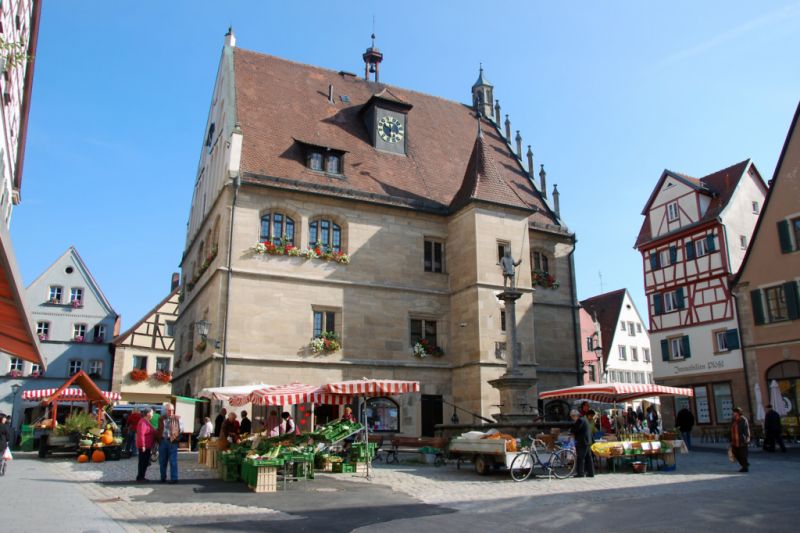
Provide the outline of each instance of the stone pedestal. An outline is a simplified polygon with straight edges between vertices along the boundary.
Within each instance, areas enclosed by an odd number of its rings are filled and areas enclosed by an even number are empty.
[[[501,293],[497,298],[505,303],[506,319],[506,330],[508,334],[508,341],[506,351],[510,356],[507,361],[507,369],[505,374],[499,378],[488,382],[500,392],[501,413],[492,415],[499,423],[518,423],[529,422],[533,417],[538,415],[538,410],[536,406],[536,392],[535,387],[538,380],[535,367],[528,365],[520,368],[521,348],[517,340],[515,303],[522,295],[521,291],[510,289]]]

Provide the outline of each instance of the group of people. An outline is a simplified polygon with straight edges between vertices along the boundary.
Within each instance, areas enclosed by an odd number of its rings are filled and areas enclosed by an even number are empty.
[[[241,422],[235,412],[229,412],[223,407],[212,425],[211,418],[206,417],[198,435],[199,439],[215,437],[226,443],[238,443],[243,435],[254,433],[265,433],[270,437],[278,436],[284,434],[300,434],[296,424],[289,412],[284,412],[278,417],[278,410],[272,410],[269,415],[263,423],[259,421],[255,424],[249,419],[247,411],[241,411]]]

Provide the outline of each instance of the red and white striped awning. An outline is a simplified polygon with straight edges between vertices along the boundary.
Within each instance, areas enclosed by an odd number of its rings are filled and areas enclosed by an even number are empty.
[[[24,390],[21,397],[23,401],[34,401],[43,400],[49,398],[59,390],[59,388],[49,388],[45,389]],[[61,391],[58,400],[69,401],[88,401],[85,392],[79,388],[67,388]],[[119,392],[101,391],[103,395],[109,402],[118,401],[122,398]]]
[[[331,393],[359,395],[392,395],[419,392],[419,381],[412,381],[381,379],[370,379],[364,378],[360,380],[345,381],[330,383],[323,387]]]
[[[606,403],[621,403],[635,399],[659,396],[685,396],[690,397],[694,395],[692,388],[681,388],[664,386],[652,384],[632,384],[612,383],[610,384],[591,384],[543,392],[539,394],[539,399],[570,398],[577,398]]]
[[[286,385],[276,386],[256,390],[249,394],[230,397],[229,402],[231,406],[238,407],[250,403],[257,405],[266,405],[277,406],[307,403],[335,405],[345,405],[352,402],[352,396],[347,394],[340,394],[332,393],[318,386],[296,383]]]

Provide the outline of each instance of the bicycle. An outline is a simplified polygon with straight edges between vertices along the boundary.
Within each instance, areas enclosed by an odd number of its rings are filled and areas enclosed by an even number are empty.
[[[554,451],[549,452],[549,456],[544,462],[540,456],[537,446],[546,451],[547,445],[541,440],[529,437],[531,441],[531,446],[522,449],[513,460],[509,468],[511,476],[514,481],[524,481],[534,473],[534,468],[539,467],[549,476],[551,475],[559,479],[566,479],[573,475],[577,461],[575,452],[571,448],[557,447]]]

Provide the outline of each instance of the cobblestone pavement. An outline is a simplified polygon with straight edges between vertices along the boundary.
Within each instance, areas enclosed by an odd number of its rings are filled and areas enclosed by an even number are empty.
[[[704,451],[678,456],[678,471],[668,472],[601,474],[591,479],[532,479],[516,484],[505,471],[478,477],[467,463],[460,471],[452,464],[439,468],[411,463],[387,466],[377,462],[372,481],[353,475],[318,474],[314,481],[290,484],[287,490],[269,494],[253,494],[240,483],[223,483],[215,473],[195,463],[196,454],[182,454],[180,463],[181,481],[178,485],[134,484],[135,459],[97,464],[79,464],[70,458],[48,460],[42,464],[52,475],[51,483],[72,482],[89,503],[105,512],[124,531],[284,531],[311,532],[346,531],[439,532],[489,529],[506,532],[569,529],[584,531],[673,531],[698,530],[734,532],[762,529],[769,523],[769,531],[795,531],[800,515],[797,503],[800,494],[796,456],[753,453],[751,473],[740,475],[722,451]],[[158,466],[153,464],[148,476],[158,478]]]

